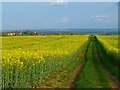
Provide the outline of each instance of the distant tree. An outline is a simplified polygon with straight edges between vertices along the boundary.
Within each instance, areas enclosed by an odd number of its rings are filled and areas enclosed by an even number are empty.
[[[7,32],[2,32],[2,36],[7,36]]]

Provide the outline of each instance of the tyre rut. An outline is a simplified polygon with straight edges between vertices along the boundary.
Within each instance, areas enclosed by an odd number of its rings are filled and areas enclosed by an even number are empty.
[[[87,60],[87,54],[90,43],[90,40],[89,42],[86,49],[84,57],[85,59],[85,63],[80,65],[76,70],[75,72],[77,72],[73,75],[73,79],[72,79],[69,87],[71,88],[68,90],[73,90],[71,89],[75,88],[75,86],[76,82],[83,70],[86,64]]]
[[[99,49],[98,51],[99,46],[95,46],[97,54],[96,55],[100,65],[104,72],[107,76],[109,80],[110,85],[112,89],[119,89],[120,87],[120,82],[108,71],[106,67],[102,64],[100,55],[98,54],[100,54]],[[98,43],[98,41],[95,42]],[[94,44],[97,45],[99,44]]]

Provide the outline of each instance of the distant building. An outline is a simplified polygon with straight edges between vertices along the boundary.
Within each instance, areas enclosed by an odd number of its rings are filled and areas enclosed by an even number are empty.
[[[7,35],[10,36],[18,36],[23,34],[20,32],[8,32]]]
[[[6,34],[9,36],[15,36],[15,33],[9,32]]]

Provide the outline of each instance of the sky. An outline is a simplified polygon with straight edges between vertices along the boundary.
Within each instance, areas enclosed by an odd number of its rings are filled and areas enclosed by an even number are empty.
[[[2,30],[11,30],[30,29],[70,29],[86,28],[105,29],[110,29],[117,28],[118,26],[118,9],[117,2],[63,2],[62,0],[58,2],[6,2],[2,3]]]
[[[119,0],[0,0],[0,1],[5,2],[119,2]]]

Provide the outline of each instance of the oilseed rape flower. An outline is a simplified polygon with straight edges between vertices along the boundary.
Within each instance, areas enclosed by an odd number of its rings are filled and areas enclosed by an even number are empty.
[[[71,35],[73,36],[65,35],[55,35],[57,36],[51,35],[47,35],[49,36],[26,36],[6,37],[2,37],[2,44],[3,48],[2,53],[2,80],[3,78],[2,86],[3,88],[7,87],[20,88],[33,87],[33,84],[37,85],[39,80],[40,83],[42,81],[52,73],[56,72],[58,69],[68,64],[71,60],[69,57],[72,57],[73,54],[87,41],[88,37],[88,35]]]

